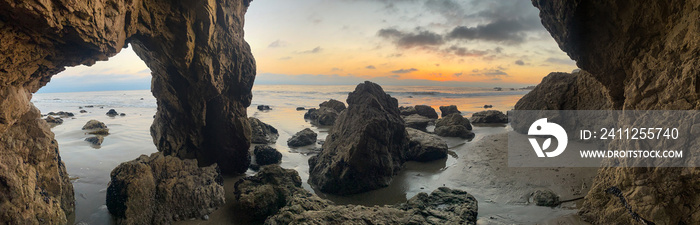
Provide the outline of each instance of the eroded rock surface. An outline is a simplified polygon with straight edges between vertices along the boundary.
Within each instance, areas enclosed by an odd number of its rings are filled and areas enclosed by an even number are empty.
[[[384,92],[379,85],[367,81],[358,85],[354,91],[347,97],[348,108],[341,113],[328,135],[319,154],[309,159],[310,173],[309,182],[324,192],[344,195],[363,192],[387,186],[393,177],[400,169],[405,160],[405,151],[408,141],[404,123],[400,116],[397,100]]]
[[[503,112],[496,110],[485,110],[487,111],[482,111],[474,113],[473,114],[471,118],[471,122],[474,123],[508,123],[508,118]]]
[[[445,137],[458,137],[466,139],[472,138],[475,136],[473,132],[471,132],[472,128],[470,121],[458,113],[451,113],[436,121],[435,130],[434,130],[437,135]]]
[[[279,136],[277,129],[270,125],[261,121],[258,119],[253,117],[249,117],[248,120],[251,127],[252,133],[251,143],[262,144],[270,144],[275,143]]]
[[[446,143],[440,138],[436,135],[427,133],[416,129],[410,128],[406,128],[410,141],[408,149],[406,156],[407,160],[414,161],[425,162],[443,158],[447,158],[448,148]]]
[[[311,108],[305,113],[304,118],[310,120],[310,122],[314,124],[326,126],[330,126],[334,124],[338,116],[342,111],[346,109],[345,103],[332,99],[319,104],[319,109]]]
[[[476,224],[478,207],[476,199],[466,192],[442,187],[434,191],[430,194],[420,193],[404,203],[395,205],[380,206],[336,205],[329,201],[310,193],[301,187],[301,180],[296,170],[283,169],[276,165],[264,166],[257,175],[241,180],[236,184],[235,193],[237,201],[235,210],[242,210],[241,214],[250,215],[252,220],[263,221],[269,225],[294,224],[366,224],[370,222],[374,224]]]
[[[317,138],[317,134],[309,128],[306,128],[294,134],[289,140],[288,138],[287,142],[288,146],[293,147],[298,147],[310,145],[316,143]]]
[[[559,72],[551,73],[542,79],[541,83],[517,102],[514,108],[516,110],[593,110],[612,109],[613,105],[607,88],[589,73],[583,70],[572,74]]]
[[[111,172],[111,180],[107,192],[106,204],[109,211],[114,217],[118,224],[168,224],[174,221],[194,218],[198,219],[209,214],[224,204],[224,197],[223,178],[217,166],[213,165],[206,167],[198,167],[196,160],[192,159],[183,160],[172,156],[165,156],[161,153],[154,153],[149,156],[143,155],[132,161],[122,163]]]
[[[457,106],[453,105],[448,105],[450,106],[440,106],[439,108],[441,112],[441,116],[444,117],[451,114],[460,114],[462,113],[458,110]]]
[[[586,70],[609,90],[613,108],[618,109],[673,110],[698,110],[700,97],[700,56],[700,0],[651,1],[642,3],[623,1],[554,1],[534,0],[533,4],[539,9],[543,24],[559,44],[560,48],[568,53],[581,69]],[[618,188],[633,211],[643,218],[658,224],[700,224],[700,183],[700,168],[601,168],[582,206],[581,216],[595,224],[630,224],[637,223],[617,197],[604,191],[612,187]],[[687,125],[697,126],[700,121],[689,118],[677,118]],[[609,149],[626,149],[625,142],[611,145]],[[697,151],[697,141],[686,143]],[[669,127],[682,125],[670,123]],[[631,127],[636,124],[626,124]]]

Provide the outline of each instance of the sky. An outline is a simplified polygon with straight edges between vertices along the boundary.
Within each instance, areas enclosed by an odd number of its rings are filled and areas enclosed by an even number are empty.
[[[527,0],[487,1],[483,0],[254,0],[246,13],[245,38],[250,45],[257,64],[257,75],[255,84],[356,84],[365,80],[375,81],[383,85],[415,85],[500,87],[522,87],[536,84],[549,73],[557,71],[570,72],[577,66],[559,47],[542,25],[538,16],[539,11]],[[129,47],[105,62],[99,62],[90,67],[82,66],[70,68],[54,77],[40,92],[150,89],[150,71]]]

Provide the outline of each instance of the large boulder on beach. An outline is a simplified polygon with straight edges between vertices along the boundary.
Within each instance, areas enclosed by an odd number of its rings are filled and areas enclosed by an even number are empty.
[[[97,135],[95,136],[87,137],[87,138],[83,140],[91,144],[96,146],[100,146],[104,140],[104,137],[101,135]]]
[[[107,127],[104,123],[97,120],[89,120],[82,128],[82,130],[103,129],[106,129]]]
[[[464,118],[461,114],[455,113],[443,117],[443,118],[437,120],[434,131],[437,135],[445,137],[459,137],[465,139],[469,139],[475,136],[473,132],[471,132],[472,126],[468,119]]]
[[[400,106],[399,109],[401,115],[403,116],[407,116],[415,114],[417,114],[417,113],[414,106]]]
[[[107,189],[106,205],[108,210],[118,224],[169,224],[174,221],[194,218],[198,219],[209,214],[224,204],[224,197],[223,178],[216,164],[205,167],[198,167],[197,159],[181,159],[171,156],[165,156],[159,152],[149,156],[143,155],[134,160],[120,164],[110,174],[111,180]]]
[[[317,139],[317,134],[309,128],[306,128],[302,130],[293,135],[287,142],[288,146],[293,147],[298,147],[310,145],[316,143]]]
[[[65,121],[59,117],[47,116],[47,118],[45,118],[45,121],[50,124],[54,125],[58,125],[63,123]]]
[[[258,119],[253,117],[249,117],[248,120],[251,127],[252,135],[251,139],[251,143],[262,144],[266,144],[275,143],[279,136],[277,129],[270,125],[263,122]]]
[[[330,201],[308,192],[301,185],[301,179],[295,170],[281,168],[277,165],[263,166],[260,171],[254,176],[242,179],[236,183],[234,192],[236,200],[234,204],[234,214],[238,214],[250,223],[262,223],[270,225],[305,224],[366,224],[370,222],[374,224],[460,224],[475,225],[478,213],[478,202],[473,196],[463,191],[444,187],[439,188],[430,194],[420,193],[404,203],[394,205],[374,206],[370,207],[357,205],[337,205]]]
[[[611,109],[613,105],[607,89],[602,83],[598,81],[588,72],[582,70],[574,73],[553,72],[544,77],[539,85],[525,95],[518,101],[514,107],[515,110],[600,110]]]
[[[305,119],[310,120],[311,123],[325,126],[329,126],[334,124],[338,116],[342,111],[346,109],[345,103],[332,99],[329,100],[324,102],[320,104],[318,109],[312,108],[307,111],[304,116]]]
[[[496,110],[485,110],[487,111],[482,111],[474,113],[473,114],[471,118],[471,122],[474,123],[508,123],[508,118],[503,112]]]
[[[416,114],[411,114],[413,115],[406,116],[402,116],[405,122],[406,127],[409,127],[420,130],[425,131],[428,124],[436,120],[432,119]]]
[[[114,117],[120,114],[114,109],[110,109],[106,114],[107,116]]]
[[[358,193],[388,186],[392,178],[400,169],[405,160],[404,152],[408,144],[408,139],[403,121],[400,116],[397,100],[384,92],[380,85],[367,81],[357,86],[347,99],[349,107],[341,113],[335,125],[331,128],[320,153],[309,159],[310,173],[309,182],[324,192],[343,195]]]
[[[448,147],[444,140],[436,135],[427,133],[416,129],[410,128],[406,128],[410,141],[406,155],[406,159],[412,161],[426,162],[447,157]]]
[[[415,108],[415,110],[418,115],[433,119],[437,119],[438,117],[438,115],[436,111],[432,107],[425,105],[417,105],[413,108]]]
[[[458,109],[456,105],[450,105],[448,106],[440,106],[439,108],[441,112],[441,116],[444,117],[451,114],[461,114],[461,113]]]
[[[73,117],[74,115],[74,113],[68,112],[60,111],[58,112],[50,112],[46,115],[52,116],[65,117]]]
[[[255,161],[257,165],[261,166],[280,163],[280,162],[282,158],[282,154],[276,149],[270,146],[264,145],[259,145],[255,146],[254,151]]]

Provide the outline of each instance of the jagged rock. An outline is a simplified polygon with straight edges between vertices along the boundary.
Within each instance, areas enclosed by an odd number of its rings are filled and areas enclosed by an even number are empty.
[[[700,75],[700,56],[700,36],[699,28],[700,0],[682,1],[678,0],[638,2],[632,3],[620,1],[537,1],[532,2],[539,9],[542,23],[559,45],[583,70],[587,71],[609,91],[613,109],[638,110],[699,110],[697,102],[700,97],[697,79]],[[700,190],[697,183],[700,178],[700,168],[623,168],[601,168],[582,206],[580,213],[582,218],[595,224],[642,224],[629,214],[625,205],[620,203],[620,199],[604,191],[617,186],[637,216],[652,221],[657,224],[700,224]],[[675,122],[669,121],[666,127],[696,126],[698,121],[691,118],[674,118]],[[696,139],[692,138],[677,144],[687,149],[700,149]],[[609,149],[635,149],[631,143],[623,141],[609,145]],[[642,126],[644,121],[634,121],[622,125],[628,127]],[[649,148],[668,148],[660,143]],[[582,97],[586,101],[595,101],[599,99]]]
[[[416,105],[414,108],[417,114],[431,119],[437,119],[438,117],[438,115],[436,111],[432,107],[425,105]]]
[[[46,115],[54,116],[65,117],[73,117],[74,115],[73,113],[69,112],[60,111],[58,112],[50,112]]]
[[[461,112],[458,110],[457,106],[453,105],[448,105],[450,106],[440,106],[439,108],[441,112],[441,116],[444,117],[451,114],[460,114],[461,116]]]
[[[257,175],[242,180],[236,183],[235,190],[236,200],[236,213],[250,216],[252,220],[260,222],[264,220],[266,225],[299,224],[366,224],[370,222],[374,224],[476,224],[478,206],[475,198],[463,191],[441,187],[429,194],[420,193],[406,202],[401,204],[369,207],[354,205],[337,205],[308,192],[301,187],[301,179],[295,170],[282,169],[278,165],[264,166]]]
[[[400,108],[399,106],[400,114],[403,116],[407,116],[415,114],[417,114],[417,112],[414,106],[401,106]]]
[[[282,154],[274,148],[271,147],[266,145],[256,145],[254,151],[255,161],[257,165],[264,166],[264,165],[275,164],[280,163],[280,162],[282,158]]]
[[[305,113],[304,118],[310,120],[312,123],[320,125],[327,126],[333,125],[339,114],[346,108],[344,103],[333,99],[331,99],[320,104],[319,105],[320,109],[311,108]]]
[[[406,128],[410,141],[406,155],[406,159],[412,161],[426,162],[447,157],[448,147],[446,143],[442,139],[435,135],[424,132],[416,129],[410,128]]]
[[[403,116],[403,118],[405,122],[406,127],[409,127],[423,131],[425,131],[428,124],[434,121],[434,120],[417,114],[413,114],[408,116]]]
[[[258,104],[257,109],[263,111],[271,110],[272,108],[270,106],[266,105],[259,105]]]
[[[107,126],[102,122],[95,120],[89,120],[82,128],[82,130],[103,129],[107,129]]]
[[[363,192],[387,186],[393,177],[400,169],[405,160],[404,152],[408,143],[404,122],[400,116],[397,100],[384,92],[379,85],[367,81],[358,85],[354,91],[348,95],[347,101],[350,106],[341,113],[333,127],[331,128],[320,153],[309,159],[310,172],[309,183],[316,186],[323,192],[343,195]]]
[[[161,153],[154,153],[149,156],[143,155],[134,160],[120,164],[111,173],[111,180],[107,192],[106,204],[109,211],[116,220],[117,224],[168,224],[174,221],[194,218],[198,219],[209,214],[224,204],[224,196],[223,179],[216,165],[205,167],[197,167],[197,160],[191,159],[184,160],[171,156],[165,156]]]
[[[560,205],[559,196],[554,193],[553,191],[549,190],[537,190],[531,194],[529,201],[534,204],[538,206],[542,206],[553,207]]]
[[[317,138],[317,134],[310,129],[309,128],[305,128],[294,135],[287,141],[288,146],[293,147],[298,147],[310,145],[316,143]]]
[[[508,123],[508,118],[503,112],[496,110],[485,110],[487,111],[482,111],[474,113],[473,114],[471,118],[471,122],[474,123]]]
[[[263,122],[258,119],[253,117],[249,117],[248,120],[251,127],[252,133],[251,143],[262,144],[270,144],[275,143],[279,136],[277,129],[270,125]]]
[[[542,79],[541,83],[517,102],[514,108],[516,110],[597,110],[610,109],[613,107],[607,88],[598,81],[593,78],[592,75],[585,71],[581,71],[572,74],[557,72],[551,73]]]
[[[59,117],[47,116],[48,117],[44,120],[48,123],[55,124],[61,124],[65,121]]]
[[[105,114],[108,116],[113,117],[119,115],[118,111],[117,113],[116,111],[117,110],[111,109]]]
[[[101,145],[104,140],[104,137],[100,135],[96,135],[98,136],[94,136],[86,138],[85,140],[93,145],[97,145],[97,146]]]

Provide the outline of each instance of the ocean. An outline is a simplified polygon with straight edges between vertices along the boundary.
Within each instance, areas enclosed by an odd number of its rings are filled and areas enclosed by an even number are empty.
[[[43,113],[62,111],[73,112],[76,117],[64,118],[64,123],[52,128],[59,145],[60,153],[75,188],[76,211],[72,217],[75,223],[90,224],[113,224],[105,204],[105,197],[111,170],[121,163],[135,159],[140,155],[157,152],[149,132],[156,109],[156,100],[148,89],[131,91],[78,92],[74,93],[42,93],[34,95],[32,101]],[[403,202],[420,192],[429,192],[440,186],[440,177],[448,173],[461,175],[462,171],[451,171],[451,167],[461,163],[460,158],[468,157],[467,145],[489,135],[506,133],[507,126],[474,126],[474,132],[477,136],[471,142],[456,138],[444,138],[451,150],[447,159],[426,163],[409,162],[388,188],[350,196],[334,196],[318,192],[306,183],[308,176],[308,149],[290,149],[285,142],[295,133],[307,127],[318,133],[321,140],[326,137],[329,127],[315,127],[303,119],[304,111],[296,111],[297,107],[311,108],[328,99],[335,99],[345,102],[348,93],[354,90],[352,85],[333,86],[307,85],[256,85],[253,89],[252,105],[248,109],[248,116],[255,117],[277,128],[280,134],[276,144],[271,145],[283,154],[282,167],[297,170],[302,178],[304,188],[339,204],[384,205]],[[484,110],[483,105],[493,105],[493,110],[508,111],[528,90],[510,90],[498,91],[488,88],[417,86],[382,86],[387,93],[398,99],[400,106],[408,106],[420,104],[433,106],[439,114],[440,105],[457,105],[465,117],[470,117],[471,113]],[[110,128],[110,134],[97,149],[83,140],[89,136],[80,129],[90,119],[102,121]],[[508,213],[513,206],[504,206],[502,202],[484,203],[479,199],[480,217],[484,215]],[[226,206],[210,215],[210,223],[236,223],[229,212],[230,207]],[[232,196],[232,184],[243,176],[225,178],[227,199]],[[564,209],[559,210],[551,209],[548,215],[559,216],[570,212]],[[111,108],[126,116],[109,117],[104,114]],[[272,106],[271,111],[258,111],[256,106],[262,104]],[[466,184],[446,183],[456,188],[474,189]],[[479,198],[494,199],[493,194],[475,195]],[[198,224],[203,221],[185,221],[180,224]],[[79,107],[92,106],[84,109],[88,113],[79,113]],[[523,215],[532,213],[518,208]],[[251,175],[255,173],[249,170],[245,175]]]

